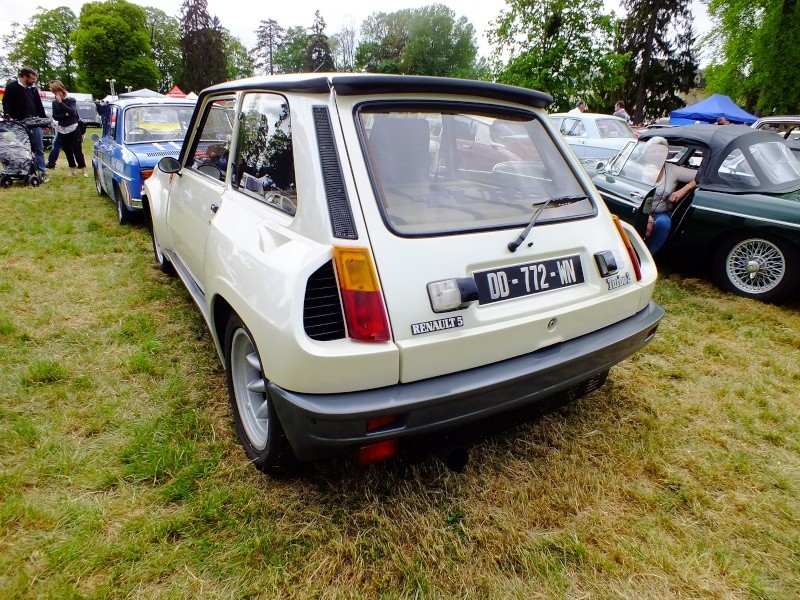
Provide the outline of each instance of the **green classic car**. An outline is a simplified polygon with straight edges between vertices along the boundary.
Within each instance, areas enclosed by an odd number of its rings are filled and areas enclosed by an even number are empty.
[[[697,188],[675,208],[669,239],[660,253],[710,265],[720,287],[735,294],[769,302],[781,302],[797,289],[800,270],[800,149],[773,133],[736,125],[691,125],[643,133],[637,142],[630,142],[613,160],[595,165],[593,181],[611,211],[635,226],[644,238],[647,222],[648,200],[654,193],[656,170],[647,162],[646,141],[656,136],[664,137],[668,143],[667,161],[697,170]]]

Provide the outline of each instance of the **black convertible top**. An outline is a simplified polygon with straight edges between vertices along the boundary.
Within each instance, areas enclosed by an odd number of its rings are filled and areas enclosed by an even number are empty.
[[[760,184],[757,191],[765,193],[785,193],[797,190],[800,186],[800,179],[793,179],[785,182],[773,183],[763,172],[759,172],[761,161],[752,156],[751,147],[757,144],[776,142],[784,144],[794,151],[794,155],[800,159],[800,144],[788,142],[773,132],[758,130],[742,125],[726,125],[722,126],[701,124],[654,130],[642,133],[639,139],[644,141],[657,136],[665,138],[670,144],[679,145],[701,146],[707,150],[699,169],[697,177],[698,186],[705,189],[729,192],[754,192],[753,187],[744,184],[738,185],[732,179],[720,177],[720,166],[736,149],[740,150],[756,173]]]

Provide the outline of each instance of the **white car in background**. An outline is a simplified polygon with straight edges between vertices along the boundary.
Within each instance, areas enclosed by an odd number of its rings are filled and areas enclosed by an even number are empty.
[[[773,115],[759,118],[752,126],[751,128],[771,131],[780,135],[786,140],[796,142],[800,141],[800,115]]]
[[[291,453],[305,461],[353,450],[362,465],[389,457],[415,436],[442,436],[449,429],[532,404],[558,393],[574,399],[602,385],[610,368],[649,343],[664,312],[652,299],[657,268],[634,228],[614,218],[544,112],[551,96],[527,89],[459,79],[358,74],[294,75],[235,80],[202,91],[178,159],[166,155],[146,184],[145,213],[152,228],[154,253],[161,270],[177,272],[204,316],[226,371],[230,402],[237,433],[250,461],[265,472],[280,471]],[[228,131],[216,131],[213,111],[223,109],[231,113]]]
[[[623,119],[609,115],[587,112],[579,115],[564,113],[551,114],[550,116],[577,156],[583,162],[595,159],[607,159],[614,156],[623,149],[628,141],[637,140],[637,135],[628,123]]]

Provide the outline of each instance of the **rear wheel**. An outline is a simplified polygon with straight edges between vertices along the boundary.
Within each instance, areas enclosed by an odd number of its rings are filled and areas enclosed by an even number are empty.
[[[720,244],[714,256],[714,274],[721,288],[738,295],[768,302],[778,302],[786,298],[796,288],[798,271],[798,251],[783,240],[769,236],[743,233],[730,236]]]
[[[1,176],[0,177],[0,186],[4,188],[10,188],[12,184],[12,179],[9,177],[5,175]]]
[[[37,187],[40,185],[41,181],[40,177],[36,175],[29,175],[27,178],[27,183],[33,187]]]
[[[116,206],[118,224],[123,225],[130,224],[133,216],[131,212],[125,204],[122,192],[118,185],[115,182],[114,187],[114,199]]]
[[[291,456],[291,452],[269,395],[260,357],[251,334],[240,318],[235,314],[230,317],[226,328],[225,341],[225,362],[229,399],[238,436],[247,456],[259,470],[272,474],[284,473]]]
[[[101,183],[100,175],[96,167],[93,170],[94,177],[96,190],[98,195],[101,196],[105,195],[105,192],[102,186],[102,181]]]

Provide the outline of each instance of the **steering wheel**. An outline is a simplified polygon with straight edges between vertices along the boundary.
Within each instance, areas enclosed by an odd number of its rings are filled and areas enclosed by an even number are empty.
[[[128,132],[128,134],[137,134],[135,133],[143,134],[148,136],[152,135],[150,131],[138,126],[136,126],[131,128]]]

